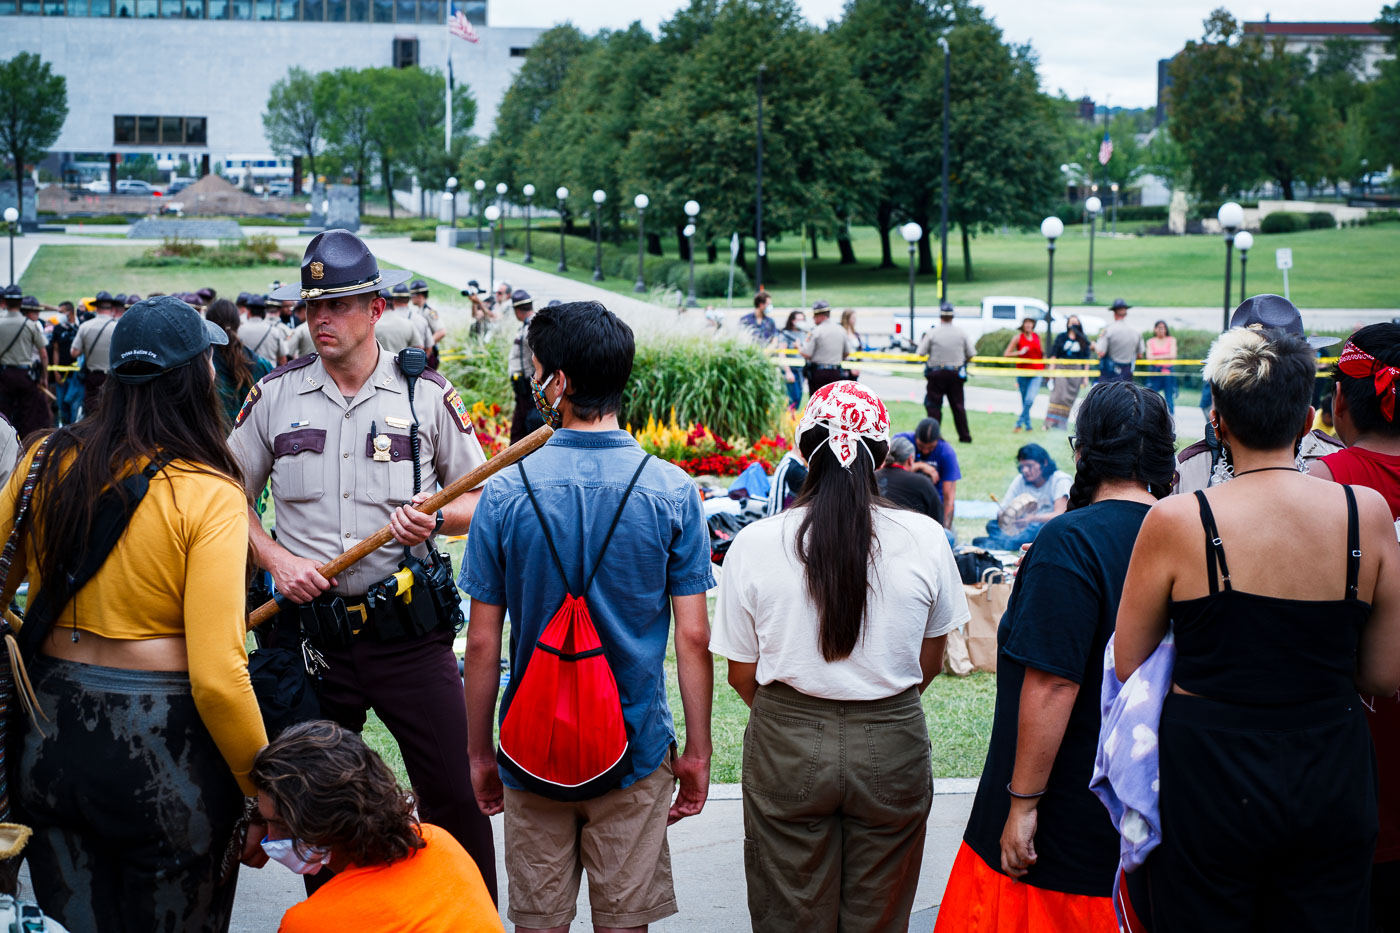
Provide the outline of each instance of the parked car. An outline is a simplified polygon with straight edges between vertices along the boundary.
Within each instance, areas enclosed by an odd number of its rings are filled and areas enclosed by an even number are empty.
[[[117,181],[117,194],[144,195],[154,195],[159,193],[155,186],[143,180],[135,179],[122,179]]]
[[[267,186],[267,191],[270,196],[277,197],[289,197],[292,195],[293,187],[291,180],[285,179],[277,179],[269,182]]]
[[[963,313],[961,308],[954,321],[975,341],[984,334],[998,330],[1015,330],[1024,318],[1030,317],[1040,322],[1045,321],[1048,308],[1045,302],[1028,297],[993,296],[983,298],[979,313]],[[918,341],[910,339],[908,333],[909,321],[907,315],[896,314],[892,344],[911,352]],[[1078,316],[1087,336],[1093,337],[1105,326],[1106,320],[1100,316],[1071,312]],[[916,313],[914,320],[914,333],[920,337],[930,328],[938,324],[939,320],[936,314]],[[1052,312],[1052,327],[1055,333],[1063,332],[1068,313],[1057,308]]]
[[[178,193],[193,184],[194,179],[177,177],[173,179],[164,187],[164,195],[169,196]]]

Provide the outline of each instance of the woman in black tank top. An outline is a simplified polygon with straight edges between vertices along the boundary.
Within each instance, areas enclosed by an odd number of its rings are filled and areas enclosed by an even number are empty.
[[[1178,655],[1158,730],[1161,844],[1126,884],[1136,914],[1152,931],[1367,931],[1370,863],[1378,829],[1374,755],[1357,690],[1389,696],[1400,686],[1400,558],[1385,502],[1373,490],[1337,486],[1299,473],[1294,462],[1298,442],[1311,424],[1315,353],[1301,338],[1281,332],[1236,328],[1217,340],[1205,365],[1215,404],[1210,417],[1233,465],[1234,479],[1193,497],[1175,496],[1152,508],[1137,539],[1118,615],[1115,660],[1120,680],[1136,670],[1172,626]]]

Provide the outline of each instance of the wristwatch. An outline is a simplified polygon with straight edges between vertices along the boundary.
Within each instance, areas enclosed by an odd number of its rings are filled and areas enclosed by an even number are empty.
[[[435,535],[439,533],[444,523],[445,519],[444,514],[442,510],[438,510],[436,514],[434,527],[432,533]]]

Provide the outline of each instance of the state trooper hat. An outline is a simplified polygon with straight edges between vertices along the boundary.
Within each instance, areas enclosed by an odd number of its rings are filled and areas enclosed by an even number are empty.
[[[23,295],[21,299],[21,311],[26,312],[39,312],[44,309],[36,297],[32,295]]]
[[[132,307],[141,300],[141,295],[133,293],[124,297],[124,303],[125,307],[130,308]]]
[[[817,300],[812,307],[812,311],[814,315],[819,314],[829,314],[831,309],[829,302],[822,300]]]
[[[266,296],[259,294],[250,294],[244,303],[251,309],[253,308],[266,309]]]
[[[412,294],[426,294],[430,291],[427,283],[422,279],[414,279],[409,287]]]
[[[125,306],[127,297],[125,293],[117,293],[111,300],[114,305]]]
[[[116,302],[110,292],[103,290],[98,292],[93,301],[95,306],[100,307],[105,304],[110,305]]]
[[[391,295],[398,298],[406,298],[410,296],[411,292],[409,287],[405,282],[400,282],[392,287],[391,291]]]
[[[951,317],[955,316],[955,309],[951,304],[945,300],[940,302],[940,316],[947,317]]]
[[[235,301],[235,305],[247,305],[250,295],[248,292],[244,291],[239,293]]]
[[[519,289],[514,291],[511,297],[512,301],[513,307],[519,309],[527,307],[532,307],[532,297],[528,292],[522,289]]]
[[[1127,303],[1124,299],[1120,297],[1114,300],[1110,307],[1110,311],[1125,310],[1129,310],[1132,306]]]
[[[228,335],[221,327],[203,319],[193,307],[173,296],[160,296],[139,301],[118,321],[111,338],[112,374],[118,381],[129,384],[145,383],[191,361],[212,345],[228,344]]]
[[[272,293],[276,298],[314,300],[371,293],[406,281],[413,274],[405,270],[381,271],[375,258],[363,240],[345,229],[331,229],[318,234],[308,245],[302,261],[300,283],[281,287]]]
[[[22,289],[16,284],[12,284],[4,288],[2,295],[5,302],[18,302],[23,298]]]
[[[393,293],[389,288],[382,288],[377,291],[378,297],[382,298],[387,302],[392,302]]]
[[[1338,338],[1305,335],[1299,310],[1286,298],[1273,294],[1262,294],[1248,298],[1235,309],[1230,320],[1230,328],[1247,327],[1258,329],[1277,329],[1303,338],[1315,349],[1331,346],[1339,342]]]

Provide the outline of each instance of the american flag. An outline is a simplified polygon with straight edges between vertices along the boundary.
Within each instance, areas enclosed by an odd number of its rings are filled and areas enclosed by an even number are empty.
[[[1099,149],[1098,160],[1101,165],[1107,165],[1112,158],[1113,150],[1113,145],[1109,134],[1106,130]]]
[[[451,35],[473,43],[479,43],[479,37],[464,13],[459,10],[454,13],[448,24]]]

